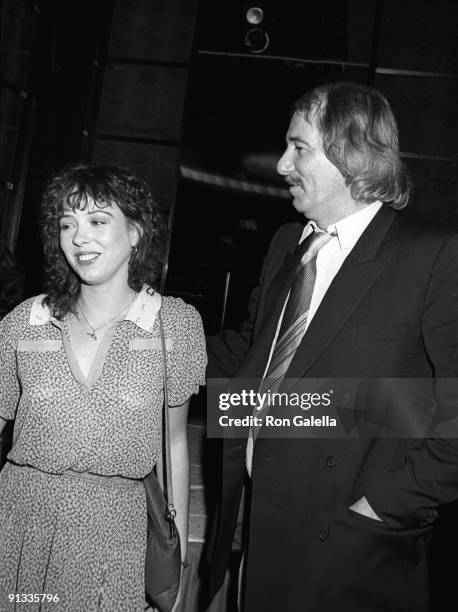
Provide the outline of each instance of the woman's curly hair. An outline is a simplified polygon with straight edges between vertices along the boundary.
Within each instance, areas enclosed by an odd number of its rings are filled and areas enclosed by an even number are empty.
[[[43,302],[48,306],[55,317],[61,318],[74,307],[80,288],[80,280],[67,262],[60,247],[59,220],[63,213],[64,206],[68,206],[75,210],[85,210],[90,198],[100,208],[116,204],[128,220],[133,221],[139,229],[140,237],[136,250],[132,252],[129,262],[128,277],[129,286],[138,293],[144,284],[154,286],[163,262],[163,248],[165,232],[164,221],[147,183],[135,176],[126,169],[113,166],[94,166],[78,164],[66,167],[49,178],[43,193],[41,216],[41,229],[45,260],[45,289],[47,294]]]

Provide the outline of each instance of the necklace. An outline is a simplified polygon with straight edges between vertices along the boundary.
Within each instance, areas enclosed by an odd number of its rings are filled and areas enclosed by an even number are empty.
[[[86,324],[90,329],[92,331],[85,331],[85,334],[89,336],[94,342],[98,342],[97,332],[107,327],[129,307],[133,302],[137,294],[134,295],[127,305],[126,305],[110,319],[106,321],[101,325],[97,327],[93,327],[87,318],[85,314],[81,304],[79,300],[77,302],[78,310],[81,314]]]

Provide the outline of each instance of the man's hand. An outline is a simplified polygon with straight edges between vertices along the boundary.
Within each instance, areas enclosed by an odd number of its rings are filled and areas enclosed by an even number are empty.
[[[373,519],[378,521],[383,522],[382,520],[373,510],[366,498],[364,496],[361,498],[350,507],[350,511],[351,510],[362,515]]]

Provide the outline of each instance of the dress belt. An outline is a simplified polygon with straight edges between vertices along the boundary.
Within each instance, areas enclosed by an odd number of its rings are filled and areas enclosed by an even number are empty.
[[[14,467],[27,470],[48,476],[63,477],[78,480],[87,480],[106,487],[132,487],[141,486],[143,483],[143,479],[139,478],[139,479],[113,475],[104,475],[87,472],[80,472],[72,470],[68,470],[58,473],[48,472],[32,466],[18,464],[7,460],[7,463]]]

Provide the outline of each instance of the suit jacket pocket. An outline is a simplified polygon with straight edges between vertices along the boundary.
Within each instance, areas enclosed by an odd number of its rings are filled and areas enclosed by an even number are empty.
[[[359,514],[345,507],[341,507],[329,526],[329,535],[326,544],[326,565],[325,570],[329,584],[333,584],[336,601],[340,598],[348,603],[348,610],[389,610],[393,612],[427,610],[428,592],[425,546],[425,535],[431,530],[427,528],[397,531],[390,528],[384,523]]]

